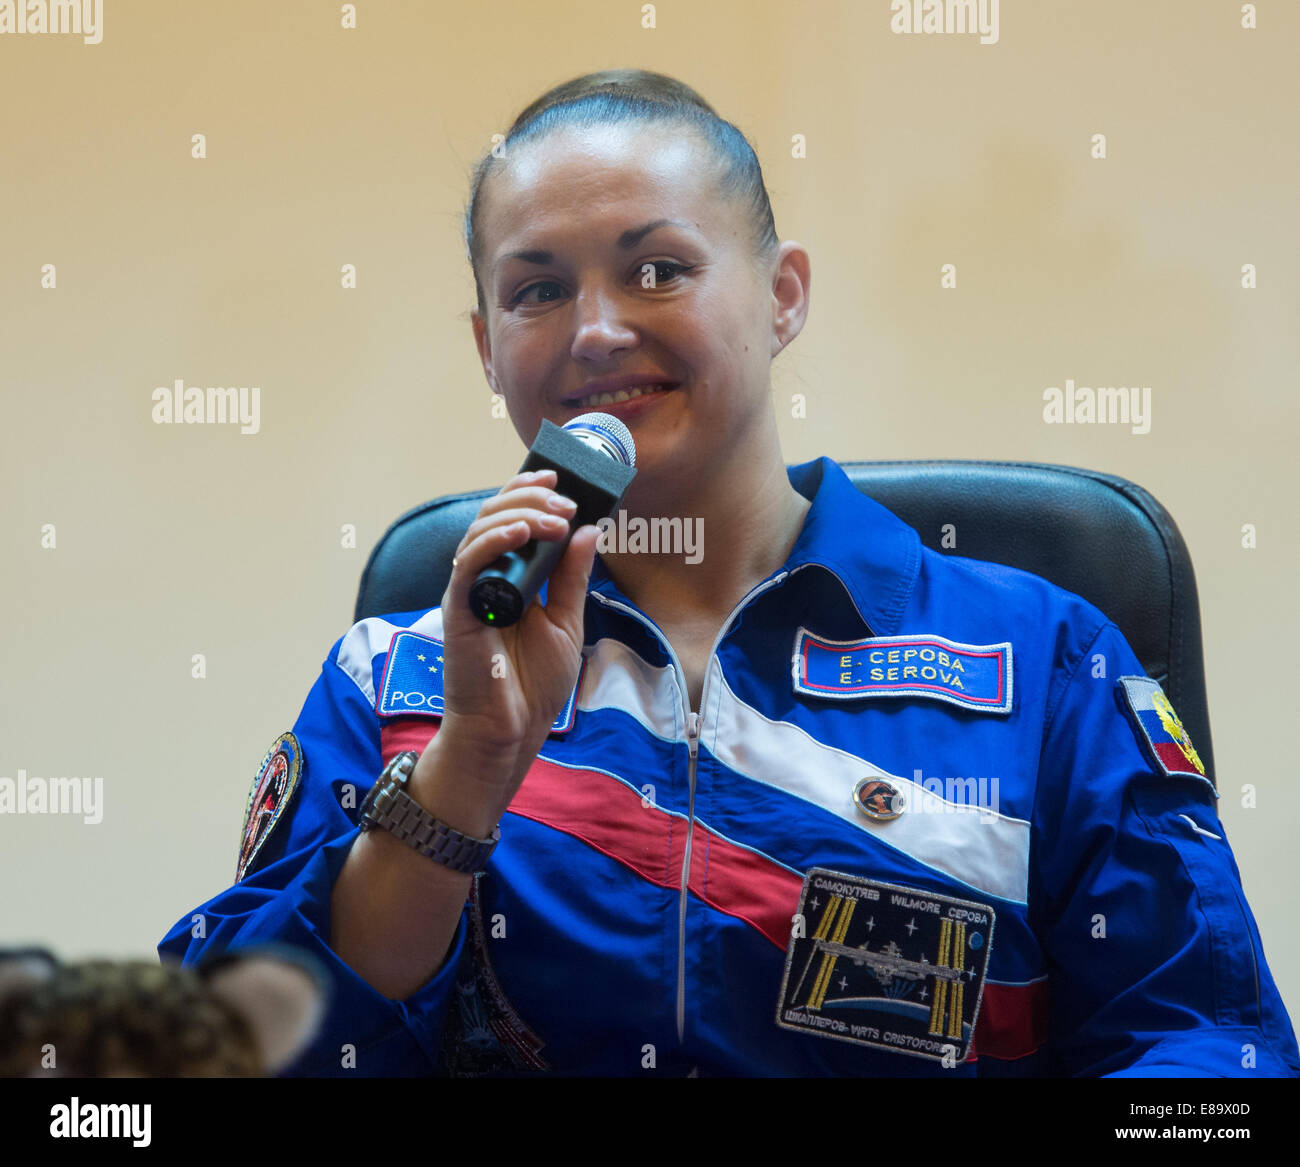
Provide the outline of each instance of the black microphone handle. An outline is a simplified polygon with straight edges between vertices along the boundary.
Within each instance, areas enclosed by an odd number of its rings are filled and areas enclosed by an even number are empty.
[[[551,574],[566,550],[576,526],[571,522],[568,531],[562,539],[552,540],[531,539],[522,547],[505,553],[480,573],[470,591],[471,610],[483,622],[495,627],[508,627],[517,622]]]
[[[597,450],[545,419],[520,471],[551,469],[557,473],[556,492],[573,499],[578,505],[564,538],[556,540],[531,539],[522,547],[505,553],[480,572],[469,592],[470,608],[479,620],[494,627],[508,627],[519,621],[564,554],[574,531],[614,514],[636,470]]]

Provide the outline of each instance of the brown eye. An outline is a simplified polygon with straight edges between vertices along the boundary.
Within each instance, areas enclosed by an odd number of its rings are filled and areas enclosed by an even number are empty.
[[[634,277],[639,281],[643,270],[648,264],[656,268],[655,286],[670,282],[685,272],[692,270],[693,266],[665,260],[657,260],[639,264],[635,270]],[[548,288],[563,288],[556,280],[537,280],[527,285],[513,296],[508,302],[508,306],[513,307],[523,302],[525,297],[535,289]],[[530,301],[535,304],[553,303],[557,298],[540,298]]]
[[[692,266],[685,265],[671,261],[658,260],[660,261],[648,261],[656,270],[655,285],[667,282],[685,272],[692,270]],[[671,269],[667,276],[661,277],[658,269]],[[646,264],[642,264],[638,270],[643,270]]]
[[[509,305],[513,306],[521,302],[526,294],[536,288],[547,287],[560,287],[557,281],[551,280],[540,280],[528,285],[522,289],[509,301]],[[539,300],[534,303],[548,303],[554,301],[548,300]]]

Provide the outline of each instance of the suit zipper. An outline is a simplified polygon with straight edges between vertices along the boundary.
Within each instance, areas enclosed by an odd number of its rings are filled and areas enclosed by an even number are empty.
[[[698,748],[702,716],[689,708],[689,691],[679,658],[658,625],[630,605],[590,592],[590,596],[606,606],[624,612],[652,631],[667,652],[679,681],[686,718],[689,759],[688,774],[688,830],[680,886],[676,1015],[678,1043],[684,1043],[685,1015],[685,930],[694,817],[694,801]],[[737,615],[756,596],[786,579],[792,572],[783,571],[776,576],[755,587],[740,600],[725,620],[712,645],[707,663],[701,697],[701,709],[708,693],[713,660],[718,647]],[[804,564],[793,570],[801,570]]]
[[[690,710],[688,722],[688,741],[689,761],[688,774],[689,808],[688,828],[681,882],[681,895],[679,909],[679,950],[676,1013],[678,1041],[682,1043],[684,1039],[685,1011],[685,927],[694,819],[694,800],[700,720],[700,714]]]

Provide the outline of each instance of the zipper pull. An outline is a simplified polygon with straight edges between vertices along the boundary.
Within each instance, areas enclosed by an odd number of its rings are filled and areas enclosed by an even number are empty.
[[[691,758],[694,759],[697,754],[699,732],[700,714],[692,710],[689,715],[688,728],[688,747]]]

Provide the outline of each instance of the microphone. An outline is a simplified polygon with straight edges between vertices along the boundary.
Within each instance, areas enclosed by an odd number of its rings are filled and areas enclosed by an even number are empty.
[[[480,572],[469,592],[469,608],[482,623],[497,627],[509,627],[519,620],[563,556],[573,532],[586,524],[595,524],[615,512],[635,474],[635,444],[625,424],[611,414],[591,411],[569,421],[562,428],[544,418],[520,472],[551,469],[557,473],[556,491],[574,500],[578,507],[569,524],[569,535],[560,541],[531,539],[522,547],[505,553]]]

